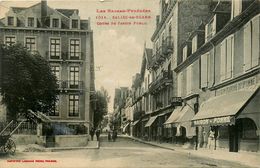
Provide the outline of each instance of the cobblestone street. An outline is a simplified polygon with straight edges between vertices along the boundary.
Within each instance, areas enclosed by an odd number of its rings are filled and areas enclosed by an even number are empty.
[[[1,168],[61,168],[84,168],[91,167],[89,168],[102,167],[114,167],[134,168],[143,167],[152,167],[156,168],[161,167],[230,167],[246,167],[246,166],[236,163],[226,161],[209,159],[192,156],[189,154],[179,153],[175,151],[168,150],[159,148],[133,141],[129,139],[124,138],[120,138],[115,142],[107,142],[106,137],[102,137],[100,147],[100,149],[69,150],[64,151],[52,152],[18,152],[13,156],[10,157],[6,156],[1,156],[1,160],[0,162]],[[19,161],[28,160],[53,160],[58,162],[29,163],[31,162],[8,162],[8,160],[21,160]]]

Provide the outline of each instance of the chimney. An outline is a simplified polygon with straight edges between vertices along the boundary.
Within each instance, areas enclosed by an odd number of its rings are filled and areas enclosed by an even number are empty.
[[[47,0],[41,0],[41,21],[42,27],[44,25],[47,15]]]

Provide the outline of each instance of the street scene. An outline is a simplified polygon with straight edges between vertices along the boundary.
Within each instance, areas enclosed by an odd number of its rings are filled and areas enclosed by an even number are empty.
[[[153,168],[162,167],[239,167],[244,167],[246,166],[237,163],[207,158],[202,158],[191,155],[187,153],[180,153],[175,151],[171,151],[136,142],[129,139],[123,138],[119,138],[116,142],[112,143],[107,141],[106,137],[102,137],[101,141],[100,150],[71,150],[51,152],[41,152],[29,153],[31,152],[19,153],[19,151],[14,159],[25,160],[39,160],[44,159],[57,161],[47,165],[44,163],[11,163],[7,164],[1,160],[0,163],[9,167],[24,167],[28,168],[33,167],[58,167],[71,168],[71,162],[76,163],[74,168],[97,167],[112,167],[110,168],[119,167],[131,168],[134,167],[155,167]],[[159,157],[162,159],[154,159]]]
[[[188,167],[260,167],[260,19],[260,0],[78,0],[33,0],[29,1],[19,0],[0,0],[0,168],[69,168],[102,167],[106,168]]]

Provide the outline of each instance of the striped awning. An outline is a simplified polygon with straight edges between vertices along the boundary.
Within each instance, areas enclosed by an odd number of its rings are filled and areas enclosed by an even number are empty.
[[[251,99],[258,89],[258,87],[253,87],[250,89],[242,90],[215,97],[208,100],[201,104],[199,112],[196,114],[192,120],[194,126],[198,126],[205,125],[209,126],[220,125],[227,125],[234,124],[235,120],[235,115],[245,107],[245,106]]]
[[[152,116],[154,117],[150,117],[150,118],[146,124],[145,127],[150,127],[154,122],[157,118],[159,116]]]

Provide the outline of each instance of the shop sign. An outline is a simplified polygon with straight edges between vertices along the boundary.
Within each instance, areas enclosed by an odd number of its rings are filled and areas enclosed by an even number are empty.
[[[234,122],[234,118],[230,116],[225,116],[227,117],[220,117],[207,119],[197,120],[193,121],[193,125],[197,126],[198,125],[214,125],[229,124],[233,124]]]

